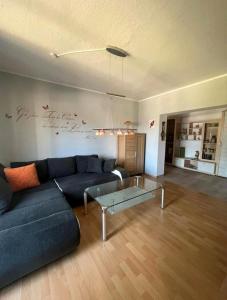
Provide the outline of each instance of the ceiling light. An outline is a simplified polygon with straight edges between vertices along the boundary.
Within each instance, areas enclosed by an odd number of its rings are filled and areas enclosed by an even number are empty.
[[[74,50],[60,53],[52,52],[51,51],[50,55],[55,58],[59,58],[62,56],[64,56],[73,54],[91,52],[106,51],[112,55],[120,57],[122,60],[121,77],[122,83],[122,87],[123,85],[123,62],[123,58],[124,58],[130,55],[124,50],[118,47],[109,45],[105,48],[86,49],[84,50]],[[107,95],[123,98],[127,97],[124,95],[112,92],[106,92]],[[110,80],[111,66],[111,57],[110,55],[109,74],[109,78]],[[111,83],[110,81],[110,85],[111,87]]]

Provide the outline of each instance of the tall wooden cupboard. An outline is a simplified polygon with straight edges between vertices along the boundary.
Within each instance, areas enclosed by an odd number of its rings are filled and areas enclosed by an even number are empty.
[[[126,169],[129,173],[131,175],[141,174],[144,173],[145,150],[145,143],[146,135],[142,133],[136,133],[133,135],[119,135],[118,138],[118,165]]]

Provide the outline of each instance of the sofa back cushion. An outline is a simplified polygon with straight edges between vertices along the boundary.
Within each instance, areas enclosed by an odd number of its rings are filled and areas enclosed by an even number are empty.
[[[5,166],[0,163],[0,178],[1,178],[5,179],[5,175],[4,170]]]
[[[99,158],[91,157],[89,157],[88,160],[88,164],[87,173],[103,173],[102,167],[103,163],[103,160]]]
[[[104,161],[103,168],[104,173],[108,173],[112,172],[115,168],[116,159],[108,159]]]
[[[1,177],[0,178],[0,215],[4,213],[8,209],[11,202],[13,192],[8,182],[6,182],[6,180]]]
[[[86,173],[88,168],[88,161],[89,157],[98,158],[98,155],[77,155],[76,157],[75,155],[77,170],[80,173]]]
[[[74,174],[76,171],[75,165],[75,161],[73,157],[65,157],[63,158],[52,158],[48,159],[48,164],[49,174],[50,178],[54,179],[52,178],[62,177]]]
[[[5,168],[4,170],[6,177],[6,178],[10,185],[13,191],[14,192],[15,192],[29,188],[32,188],[40,185],[40,184],[37,173],[35,164],[34,163],[29,165],[21,167],[15,168]]]
[[[38,176],[40,182],[43,183],[47,181],[48,181],[49,177],[48,168],[47,159],[43,159],[45,160],[40,160],[24,162],[11,162],[11,164],[10,164],[12,168],[16,168],[28,165],[34,163],[35,163]]]

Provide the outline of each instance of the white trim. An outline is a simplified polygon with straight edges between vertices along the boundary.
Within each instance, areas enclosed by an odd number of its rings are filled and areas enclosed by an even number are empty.
[[[176,92],[180,90],[181,90],[195,86],[206,83],[210,81],[211,81],[225,77],[227,77],[227,73],[217,76],[201,81],[197,82],[184,86],[174,89],[158,94],[151,96],[150,97],[139,100],[137,101],[140,102],[141,102],[156,98],[162,96]]]
[[[57,82],[33,76],[27,75],[21,73],[13,72],[4,69],[0,69],[0,73],[1,72],[5,73],[22,77],[31,79],[36,80],[43,82],[49,83],[57,85],[71,88],[88,92],[103,95],[108,96],[106,92],[101,91],[92,89],[84,88],[79,86]],[[122,98],[113,95],[110,97],[112,97],[123,100],[135,102],[138,102],[139,100],[127,97]]]
[[[0,69],[0,72],[6,73],[23,77],[48,83],[71,88],[88,92],[107,96],[106,92],[101,91],[97,90],[84,88],[79,86],[57,82],[33,76],[27,75],[21,73],[13,72],[4,69]],[[138,103],[153,99],[162,96],[169,94],[188,88],[202,84],[207,83],[207,82],[222,78],[227,77],[227,73],[217,76],[201,81],[197,82],[184,86],[174,89],[158,94],[143,99],[139,99],[137,100],[132,98],[126,97],[122,98],[119,99],[123,100],[135,102],[139,102]],[[114,96],[110,96],[115,98],[119,98],[120,97]]]
[[[56,179],[54,177],[54,181],[60,191],[63,193],[63,190],[60,186]]]

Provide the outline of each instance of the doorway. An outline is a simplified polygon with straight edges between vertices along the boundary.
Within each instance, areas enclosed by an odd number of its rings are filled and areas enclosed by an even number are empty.
[[[175,119],[168,119],[167,122],[166,143],[165,156],[165,163],[168,164],[172,164],[173,160],[174,148],[174,144],[175,126]]]

